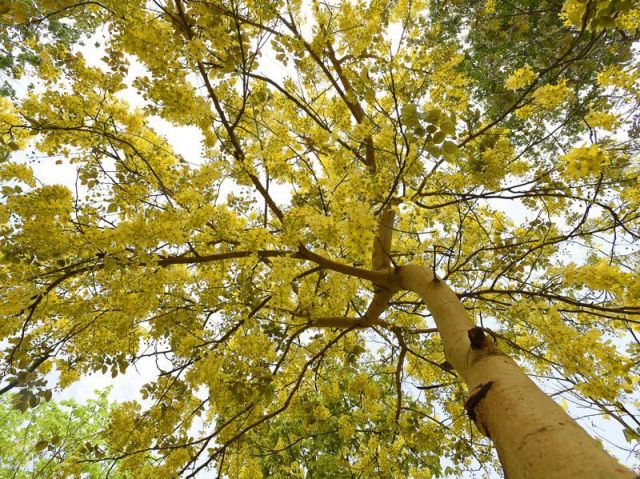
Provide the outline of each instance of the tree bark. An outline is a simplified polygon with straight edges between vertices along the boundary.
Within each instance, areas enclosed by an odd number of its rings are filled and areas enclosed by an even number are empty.
[[[463,378],[471,394],[465,405],[465,409],[481,431],[493,441],[507,479],[568,479],[572,478],[591,479],[632,479],[637,476],[617,462],[556,403],[533,383],[512,359],[498,350],[489,336],[473,324],[456,294],[429,270],[416,264],[398,267],[398,280],[402,289],[413,291],[421,297],[432,314],[441,337],[447,360]]]

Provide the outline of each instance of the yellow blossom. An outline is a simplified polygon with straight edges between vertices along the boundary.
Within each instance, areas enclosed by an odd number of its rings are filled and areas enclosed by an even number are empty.
[[[536,73],[532,70],[530,66],[527,65],[523,67],[514,70],[512,74],[506,79],[505,85],[508,90],[514,91],[529,85],[534,81],[536,77]]]

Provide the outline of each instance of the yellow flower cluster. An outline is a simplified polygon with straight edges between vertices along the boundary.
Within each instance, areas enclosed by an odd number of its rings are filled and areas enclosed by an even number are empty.
[[[562,156],[561,160],[565,165],[565,174],[570,178],[582,178],[591,175],[598,175],[606,165],[610,164],[610,159],[605,151],[601,150],[599,146],[595,144],[588,146],[581,146],[573,149],[567,154]]]
[[[586,9],[586,4],[577,0],[567,0],[564,4],[560,16],[564,21],[565,26],[580,26],[583,17]]]
[[[514,91],[532,84],[536,77],[535,73],[530,66],[526,65],[524,67],[514,70],[512,74],[509,76],[505,82],[505,85],[508,90]]]
[[[638,75],[636,70],[634,76],[633,72],[627,71],[617,66],[611,65],[600,72],[597,76],[597,81],[600,86],[610,86],[620,88],[628,91],[632,90],[637,79]]]
[[[618,115],[606,112],[592,111],[586,114],[584,119],[587,124],[592,128],[601,128],[608,131],[613,131],[618,125]]]
[[[631,32],[636,30],[640,24],[640,6],[636,6],[635,8],[629,11],[619,15],[615,20],[616,26],[621,29]]]
[[[545,85],[535,91],[533,95],[535,104],[545,109],[550,110],[560,105],[571,96],[571,89],[566,85],[566,80],[562,80],[556,84],[551,84]]]
[[[637,6],[632,5],[635,2],[614,2],[607,0],[598,0],[590,2],[583,0],[566,0],[563,5],[560,16],[564,21],[565,26],[580,29],[585,25],[589,28],[599,30],[607,28],[619,28],[632,32],[637,28],[640,11]]]
[[[572,92],[571,88],[567,86],[566,80],[562,80],[555,84],[548,84],[536,89],[532,95],[531,102],[516,111],[516,116],[523,119],[528,118],[540,112],[553,110],[561,105],[572,96]]]

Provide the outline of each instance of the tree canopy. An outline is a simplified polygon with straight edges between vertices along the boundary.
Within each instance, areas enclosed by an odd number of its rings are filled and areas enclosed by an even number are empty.
[[[625,435],[630,450],[640,437],[638,364],[640,360],[640,253],[639,70],[640,6],[625,0],[449,0],[199,0],[0,1],[0,39],[24,93],[0,99],[0,282],[1,393],[14,393],[14,404],[24,409],[94,372],[121,374],[149,357],[156,361],[139,399],[115,407],[96,447],[83,448],[82,464],[108,464],[133,477],[193,477],[205,469],[221,477],[399,477],[426,478],[499,467],[490,444],[501,442],[474,407],[503,393],[490,382],[473,380],[474,351],[487,349],[494,357],[511,356],[544,390],[582,416],[606,416]],[[161,121],[188,131],[178,143],[197,145],[201,154],[186,158],[157,128]],[[75,188],[59,184],[55,171],[75,172]],[[457,293],[440,302],[424,298],[450,289]],[[413,273],[428,279],[429,288],[415,285]]]
[[[54,63],[58,67],[62,66],[55,49],[51,49],[54,43],[59,45],[58,52],[66,51],[79,41],[82,34],[93,30],[95,16],[88,11],[79,16],[73,16],[73,22],[67,8],[71,6],[70,2],[22,0],[0,0],[0,15],[2,19],[0,31],[0,96],[8,96],[15,95],[14,80],[22,77],[29,71],[29,67],[37,67],[42,60]],[[41,56],[43,43],[48,43],[48,55]],[[65,11],[65,15],[59,14]]]
[[[110,477],[117,479],[124,477],[118,473],[117,464],[103,463],[82,464],[81,460],[88,455],[100,457],[105,451],[105,445],[100,435],[107,426],[113,406],[107,399],[108,390],[104,390],[84,405],[71,400],[62,401],[60,405],[53,402],[44,402],[27,411],[21,411],[12,404],[6,395],[0,398],[0,423],[3,433],[0,439],[0,477],[7,478],[24,479],[38,477],[75,477],[82,471],[87,478],[96,479],[103,477],[108,473]]]

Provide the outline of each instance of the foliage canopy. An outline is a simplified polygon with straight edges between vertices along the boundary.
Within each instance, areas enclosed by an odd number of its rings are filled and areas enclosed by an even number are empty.
[[[29,60],[10,73],[34,84],[24,94],[0,99],[0,171],[3,199],[0,205],[2,392],[16,392],[16,404],[23,409],[49,396],[46,374],[56,368],[61,389],[95,371],[117,375],[150,356],[158,364],[139,400],[116,407],[101,438],[101,457],[86,449],[84,460],[111,463],[137,477],[189,477],[208,467],[231,477],[424,477],[457,474],[492,460],[490,445],[464,415],[466,387],[445,360],[441,340],[422,301],[413,293],[385,294],[385,279],[399,264],[426,264],[455,290],[476,322],[490,331],[499,346],[554,392],[597,415],[611,416],[631,443],[640,437],[638,406],[640,295],[638,242],[640,209],[638,39],[640,8],[631,1],[424,1],[176,0],[75,2],[67,0],[0,2],[5,58],[18,58],[18,31],[28,36]],[[200,156],[185,157],[157,129],[164,122],[189,128],[180,142],[201,145]],[[37,171],[71,170],[78,174],[74,190],[38,175]]]
[[[105,451],[105,445],[100,435],[108,425],[113,406],[107,401],[108,390],[100,392],[95,399],[89,400],[85,406],[72,400],[62,401],[60,405],[53,402],[43,402],[27,412],[18,410],[9,400],[7,394],[0,399],[0,423],[3,433],[0,439],[0,477],[5,478],[25,479],[36,477],[73,477],[83,473],[88,479],[97,479],[109,473],[109,477],[120,479],[124,477],[110,463],[102,462],[88,464],[80,462],[88,455],[100,457]]]

